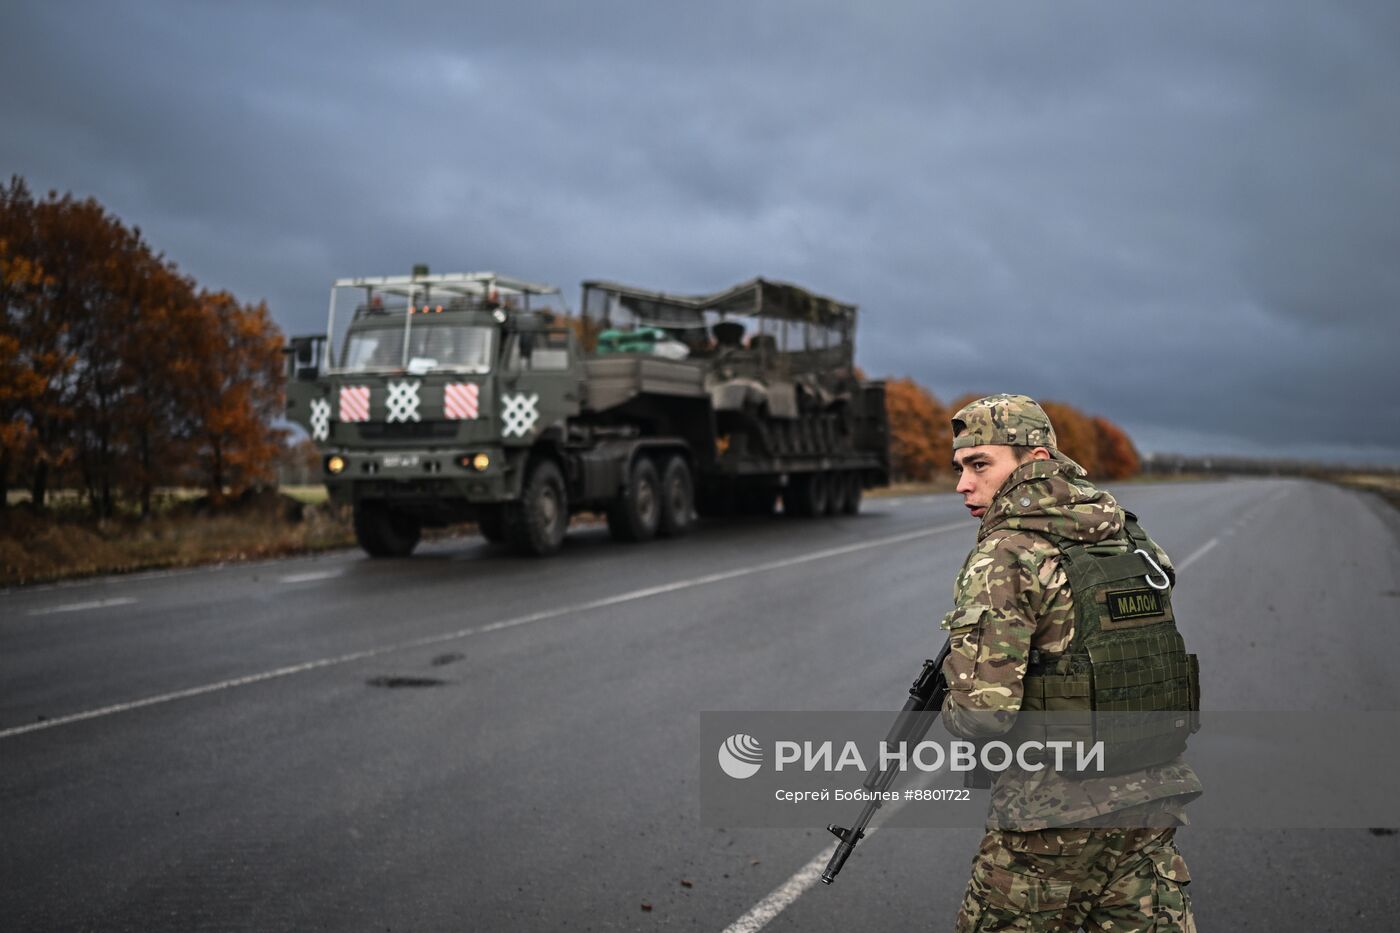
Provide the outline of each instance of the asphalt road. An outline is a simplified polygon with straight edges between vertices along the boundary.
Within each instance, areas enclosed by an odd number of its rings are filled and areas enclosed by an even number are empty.
[[[25,589],[0,594],[0,929],[8,931],[383,930],[649,930],[655,928],[805,930],[950,929],[979,832],[888,829],[862,845],[834,888],[809,883],[833,845],[825,830],[710,829],[698,821],[699,710],[897,708],[920,660],[936,651],[953,578],[976,529],[953,496],[870,501],[858,518],[706,524],[691,538],[633,547],[612,544],[602,529],[576,531],[553,561],[517,560],[474,540],[435,543],[408,560],[374,562],[353,553]],[[1292,479],[1125,486],[1118,493],[1182,568],[1174,600],[1191,648],[1204,658],[1206,706],[1215,709],[1397,709],[1400,522],[1371,496]],[[1359,830],[1230,832],[1182,829],[1199,923],[1204,930],[1393,930],[1400,912],[1400,836]]]

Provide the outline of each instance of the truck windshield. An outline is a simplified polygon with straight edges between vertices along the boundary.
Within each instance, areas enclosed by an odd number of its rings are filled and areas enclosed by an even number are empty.
[[[432,324],[415,324],[409,333],[407,354],[404,347],[404,331],[401,325],[360,329],[349,333],[342,357],[341,369],[346,372],[407,371],[415,373],[423,373],[437,370],[481,374],[489,373],[494,354],[493,341],[494,329],[486,326],[455,325],[436,322]]]

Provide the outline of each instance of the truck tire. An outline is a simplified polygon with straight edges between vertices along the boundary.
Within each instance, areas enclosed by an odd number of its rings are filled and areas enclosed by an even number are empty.
[[[655,465],[646,457],[638,457],[631,466],[627,484],[622,493],[607,509],[607,522],[610,533],[617,540],[631,542],[647,541],[654,537],[658,529],[662,510],[660,484]]]
[[[476,522],[478,529],[485,540],[491,543],[500,543],[506,540],[504,517],[504,506],[497,504],[488,504],[479,506]]]
[[[827,474],[828,495],[827,514],[834,516],[846,514],[847,500],[850,490],[849,480],[850,474],[843,472]]]
[[[663,537],[679,537],[689,532],[694,525],[695,501],[693,477],[689,466],[683,457],[676,455],[668,459],[661,473],[661,504],[658,531]]]
[[[569,516],[567,493],[562,474],[556,464],[550,460],[539,460],[532,466],[523,486],[520,501],[505,506],[503,528],[507,540],[516,551],[531,556],[548,556],[558,551],[562,544],[568,526]]]
[[[382,502],[370,501],[354,505],[353,523],[357,542],[368,555],[375,558],[398,557],[409,556],[421,538],[421,524],[418,519],[406,513],[391,508]]]
[[[784,513],[800,517],[808,517],[824,515],[827,511],[829,486],[826,475],[822,473],[807,473],[793,476],[784,493]]]
[[[844,504],[843,513],[849,515],[859,514],[863,493],[863,484],[861,474],[857,471],[853,471],[845,475],[847,487],[847,492]]]

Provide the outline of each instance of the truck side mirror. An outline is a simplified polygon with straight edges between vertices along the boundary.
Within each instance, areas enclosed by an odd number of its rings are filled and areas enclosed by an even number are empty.
[[[535,333],[528,331],[523,331],[519,333],[519,345],[522,358],[528,359],[533,354],[535,339]]]
[[[290,342],[290,352],[295,362],[292,375],[297,381],[314,381],[318,375],[316,359],[317,355],[316,338],[308,337],[293,337]]]

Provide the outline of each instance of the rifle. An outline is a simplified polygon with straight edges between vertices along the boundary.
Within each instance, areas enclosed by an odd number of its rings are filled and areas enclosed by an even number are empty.
[[[918,714],[939,712],[949,689],[941,668],[950,651],[950,642],[946,642],[936,659],[926,659],[920,673],[909,689],[909,697],[885,740],[886,749],[902,743],[922,741],[935,717]],[[888,790],[899,770],[882,768],[868,774],[862,786],[868,791],[877,792],[874,798],[865,804],[856,822],[849,829],[832,824],[827,827],[840,841],[821,876],[821,882],[831,885],[856,845],[865,834],[865,829],[881,805],[879,793]]]

